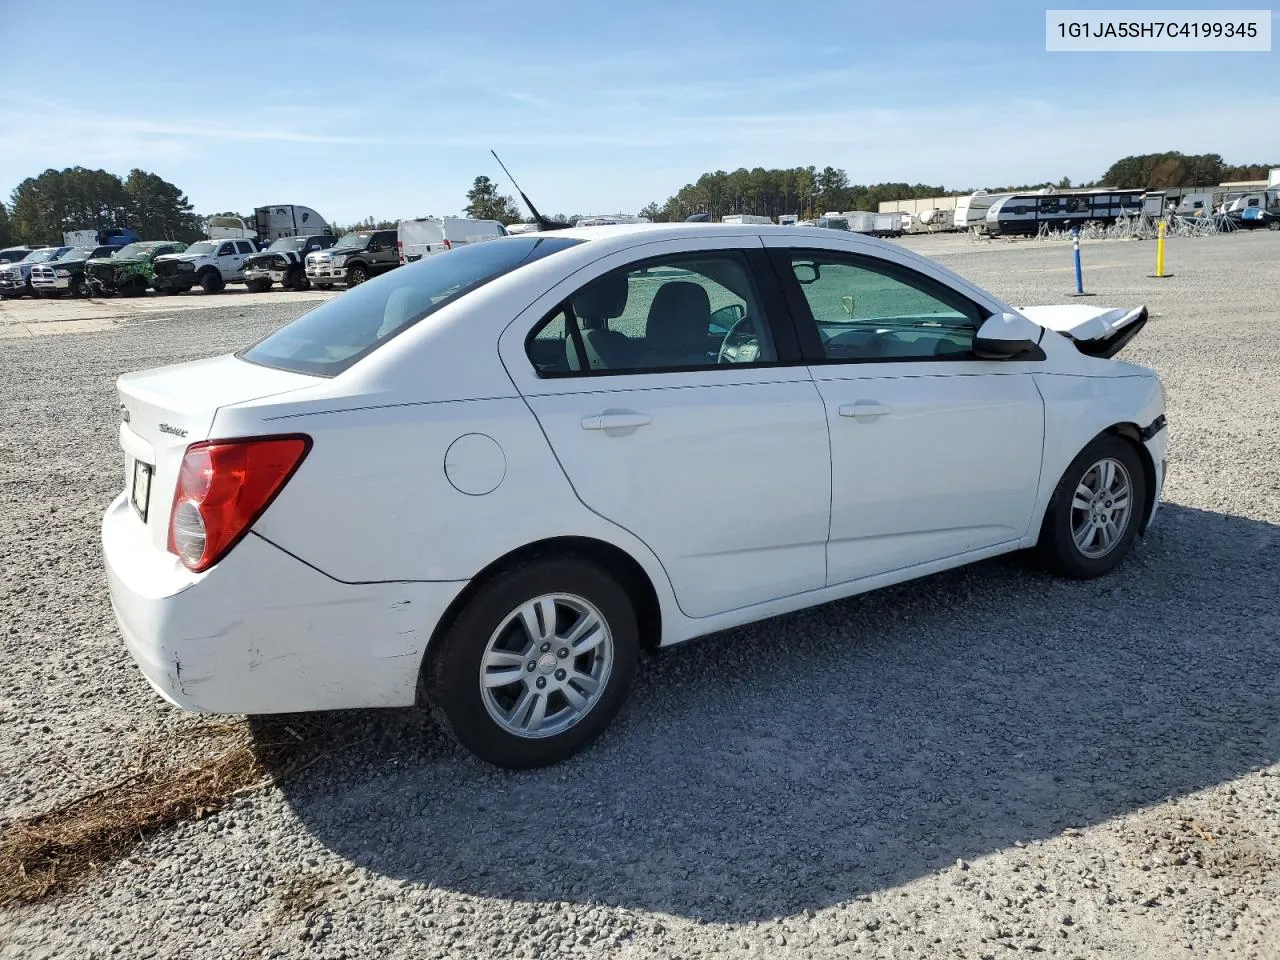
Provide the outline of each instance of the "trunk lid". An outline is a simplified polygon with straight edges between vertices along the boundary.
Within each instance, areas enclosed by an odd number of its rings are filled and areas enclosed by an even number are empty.
[[[1149,313],[1145,305],[1133,309],[1097,307],[1071,304],[1021,307],[1019,311],[1034,323],[1067,336],[1082,353],[1094,357],[1113,358],[1145,326]]]
[[[135,508],[147,525],[150,538],[162,550],[166,548],[169,516],[179,468],[188,445],[208,439],[218,408],[314,386],[319,378],[248,363],[230,355],[122,375],[116,382],[121,411],[120,444],[125,454],[125,489],[135,501]]]

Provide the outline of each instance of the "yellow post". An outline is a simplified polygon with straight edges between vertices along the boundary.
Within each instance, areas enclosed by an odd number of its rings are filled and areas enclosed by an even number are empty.
[[[1164,278],[1164,261],[1166,229],[1166,221],[1162,219],[1158,224],[1156,277],[1160,278]]]

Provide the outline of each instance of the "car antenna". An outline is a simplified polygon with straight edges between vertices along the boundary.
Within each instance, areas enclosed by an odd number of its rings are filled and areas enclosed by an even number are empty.
[[[563,229],[569,227],[567,223],[551,221],[543,217],[527,196],[521,189],[494,150],[491,148],[491,153],[503,171],[513,184],[538,225],[540,231]]]

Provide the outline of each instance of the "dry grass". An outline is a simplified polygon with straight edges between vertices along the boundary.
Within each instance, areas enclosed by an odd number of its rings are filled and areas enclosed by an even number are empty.
[[[118,861],[148,837],[184,821],[199,820],[223,808],[237,796],[272,783],[315,761],[321,755],[313,729],[291,717],[251,733],[246,723],[206,725],[183,735],[199,738],[201,759],[179,770],[164,766],[162,760],[144,762],[144,767],[123,780],[54,809],[0,825],[0,908],[34,903],[81,886],[108,865]]]

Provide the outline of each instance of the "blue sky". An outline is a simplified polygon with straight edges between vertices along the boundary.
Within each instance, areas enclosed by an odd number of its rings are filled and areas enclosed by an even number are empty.
[[[198,212],[303,202],[338,222],[457,213],[474,176],[486,174],[514,193],[487,151],[494,146],[544,213],[630,211],[665,198],[706,170],[815,164],[843,167],[854,182],[921,181],[957,188],[1057,178],[1092,179],[1122,155],[1170,149],[1220,153],[1230,162],[1280,162],[1280,68],[1276,53],[1054,54],[1044,52],[1044,6],[1023,2],[702,2],[417,2],[339,3],[328,0],[209,8],[201,4],[61,0],[48,16],[27,0],[0,0],[6,65],[0,90],[0,197],[45,168],[81,165],[123,173],[138,165],[185,189]],[[22,44],[10,32],[39,27],[41,40]]]

